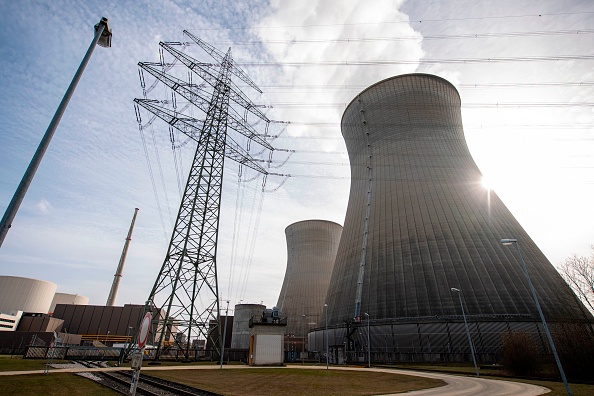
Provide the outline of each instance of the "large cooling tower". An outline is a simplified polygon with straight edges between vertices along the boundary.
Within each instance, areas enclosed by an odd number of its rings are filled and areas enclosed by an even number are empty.
[[[32,313],[47,313],[55,293],[57,285],[51,282],[23,277],[11,276],[0,276],[0,313],[7,313],[14,312],[19,310]]]
[[[283,284],[277,304],[282,316],[287,316],[286,334],[302,337],[311,328],[320,326],[327,291],[342,231],[342,227],[338,224],[329,221],[319,220],[306,220],[289,225],[285,231],[287,242],[287,267]]]
[[[463,350],[465,344],[458,297],[450,288],[460,288],[479,352],[496,352],[502,331],[521,328],[536,333],[539,317],[514,247],[500,245],[501,238],[517,238],[546,318],[552,322],[592,319],[561,277],[494,192],[489,193],[480,185],[481,173],[472,158],[465,141],[460,110],[461,98],[453,85],[439,77],[422,74],[408,74],[384,80],[361,92],[348,106],[344,113],[341,126],[351,164],[351,189],[344,227],[327,296],[329,324],[334,330],[331,345],[364,345],[365,339],[347,344],[347,339],[356,339],[360,333],[353,328],[337,330],[353,322],[359,279],[361,274],[360,317],[365,322],[367,313],[371,319],[372,344],[382,352],[430,353]],[[366,251],[363,261],[363,245]]]

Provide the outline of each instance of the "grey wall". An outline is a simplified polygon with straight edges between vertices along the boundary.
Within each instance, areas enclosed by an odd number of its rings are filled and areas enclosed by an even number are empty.
[[[250,339],[250,333],[249,322],[252,317],[257,316],[261,316],[266,307],[265,305],[257,304],[236,304],[234,311],[234,319],[232,327],[232,331],[231,348],[236,349],[249,349]]]

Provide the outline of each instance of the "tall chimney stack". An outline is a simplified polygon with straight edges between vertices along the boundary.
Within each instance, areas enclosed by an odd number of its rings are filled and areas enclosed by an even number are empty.
[[[120,280],[121,280],[124,264],[131,239],[132,233],[134,226],[138,210],[140,210],[136,207],[133,217],[123,250],[120,259],[111,289],[105,306],[113,306],[116,298]]]

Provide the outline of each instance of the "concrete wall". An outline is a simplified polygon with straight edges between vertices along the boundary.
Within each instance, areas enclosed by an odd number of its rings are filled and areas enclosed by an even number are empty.
[[[257,304],[235,304],[232,332],[231,349],[249,349],[250,339],[250,335],[249,320],[255,316],[261,316],[266,307],[265,305]]]

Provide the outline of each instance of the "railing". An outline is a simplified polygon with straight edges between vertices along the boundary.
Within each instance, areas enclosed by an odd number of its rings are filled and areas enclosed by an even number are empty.
[[[287,317],[270,317],[254,316],[250,318],[249,323],[249,327],[252,328],[254,324],[261,325],[265,325],[286,326],[287,324]]]

